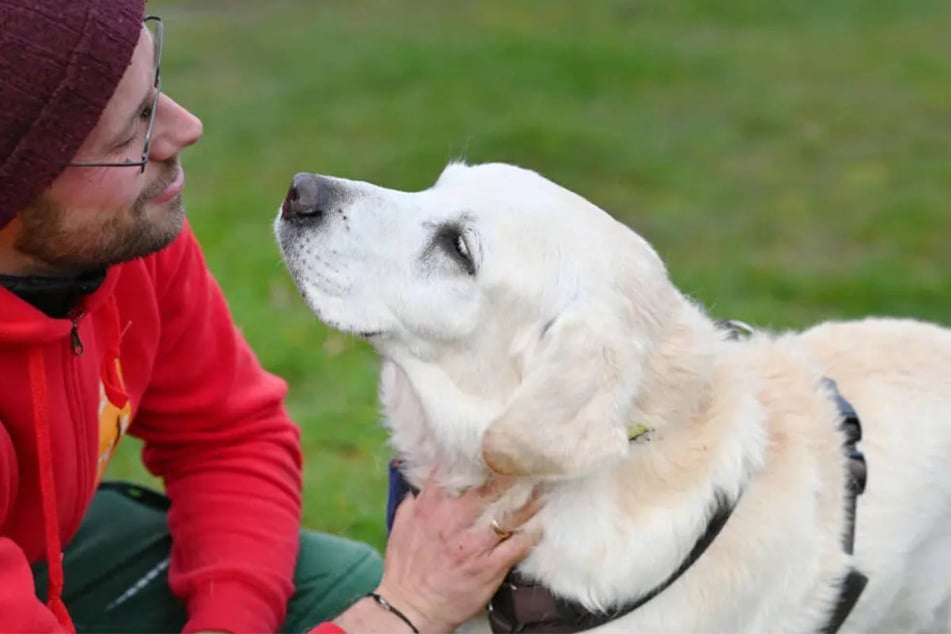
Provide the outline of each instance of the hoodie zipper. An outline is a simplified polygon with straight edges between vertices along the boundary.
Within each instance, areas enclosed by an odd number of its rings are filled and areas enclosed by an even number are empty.
[[[75,356],[81,356],[84,352],[84,346],[79,334],[79,320],[86,314],[81,309],[77,309],[70,317],[72,326],[71,327],[70,336],[72,351]]]
[[[79,358],[85,353],[85,347],[79,332],[80,322],[87,315],[81,307],[77,307],[68,315],[71,323],[70,338],[71,362],[67,361],[64,370],[66,374],[66,391],[75,437],[79,447],[82,445],[81,439],[85,438],[87,430],[90,424],[85,415],[85,408],[81,406],[84,401],[81,393],[79,376],[81,372],[79,365]],[[86,479],[91,469],[87,453],[80,448],[77,457],[78,476],[82,479]],[[76,495],[76,508],[70,521],[76,520],[76,524],[70,526],[69,530],[75,530],[82,515],[83,505],[83,495]]]

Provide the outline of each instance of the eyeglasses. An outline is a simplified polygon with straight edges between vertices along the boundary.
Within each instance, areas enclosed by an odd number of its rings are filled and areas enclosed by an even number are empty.
[[[144,23],[151,33],[154,45],[154,61],[155,69],[154,80],[155,96],[151,105],[146,132],[144,147],[139,160],[126,159],[120,162],[72,162],[67,165],[79,167],[139,167],[141,172],[144,172],[149,159],[151,141],[157,108],[161,93],[160,71],[163,40],[163,25],[161,17],[149,15],[144,17]]]

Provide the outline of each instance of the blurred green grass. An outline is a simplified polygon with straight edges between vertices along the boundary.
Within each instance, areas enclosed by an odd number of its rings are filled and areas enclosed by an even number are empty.
[[[305,524],[382,545],[387,451],[375,397],[376,357],[364,343],[325,330],[302,305],[280,260],[269,226],[294,172],[315,171],[411,190],[428,187],[448,160],[506,161],[532,168],[587,197],[640,231],[666,258],[676,284],[721,317],[738,318],[766,328],[798,327],[820,319],[878,314],[911,315],[951,324],[951,212],[950,208],[951,4],[935,1],[601,0],[597,2],[384,0],[292,2],[150,0],[149,10],[166,18],[165,90],[205,120],[204,139],[185,154],[188,212],[239,324],[267,367],[290,382],[289,408],[302,428],[306,455]],[[150,480],[138,465],[138,445],[126,442],[109,475]]]

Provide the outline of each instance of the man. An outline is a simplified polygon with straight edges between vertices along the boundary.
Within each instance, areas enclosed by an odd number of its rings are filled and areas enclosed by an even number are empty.
[[[0,0],[0,577],[0,631],[303,631],[336,616],[336,624],[318,625],[318,631],[450,630],[484,604],[508,568],[526,552],[536,537],[518,532],[510,539],[470,525],[505,485],[497,481],[453,499],[432,486],[400,506],[381,579],[380,557],[367,546],[300,530],[301,460],[298,432],[282,405],[286,385],[263,370],[229,318],[227,306],[183,217],[181,151],[201,137],[201,121],[160,91],[161,21],[143,18],[143,0]],[[145,466],[164,480],[167,496],[132,485],[99,482],[115,448],[125,433],[143,438]],[[529,518],[533,507],[506,522],[512,530]],[[375,587],[377,598],[360,599]]]

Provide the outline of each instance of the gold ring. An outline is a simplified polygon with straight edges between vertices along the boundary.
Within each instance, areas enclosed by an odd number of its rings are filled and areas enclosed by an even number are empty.
[[[503,541],[509,538],[513,535],[513,531],[507,530],[501,527],[502,526],[494,518],[491,522],[491,527],[494,533]]]

